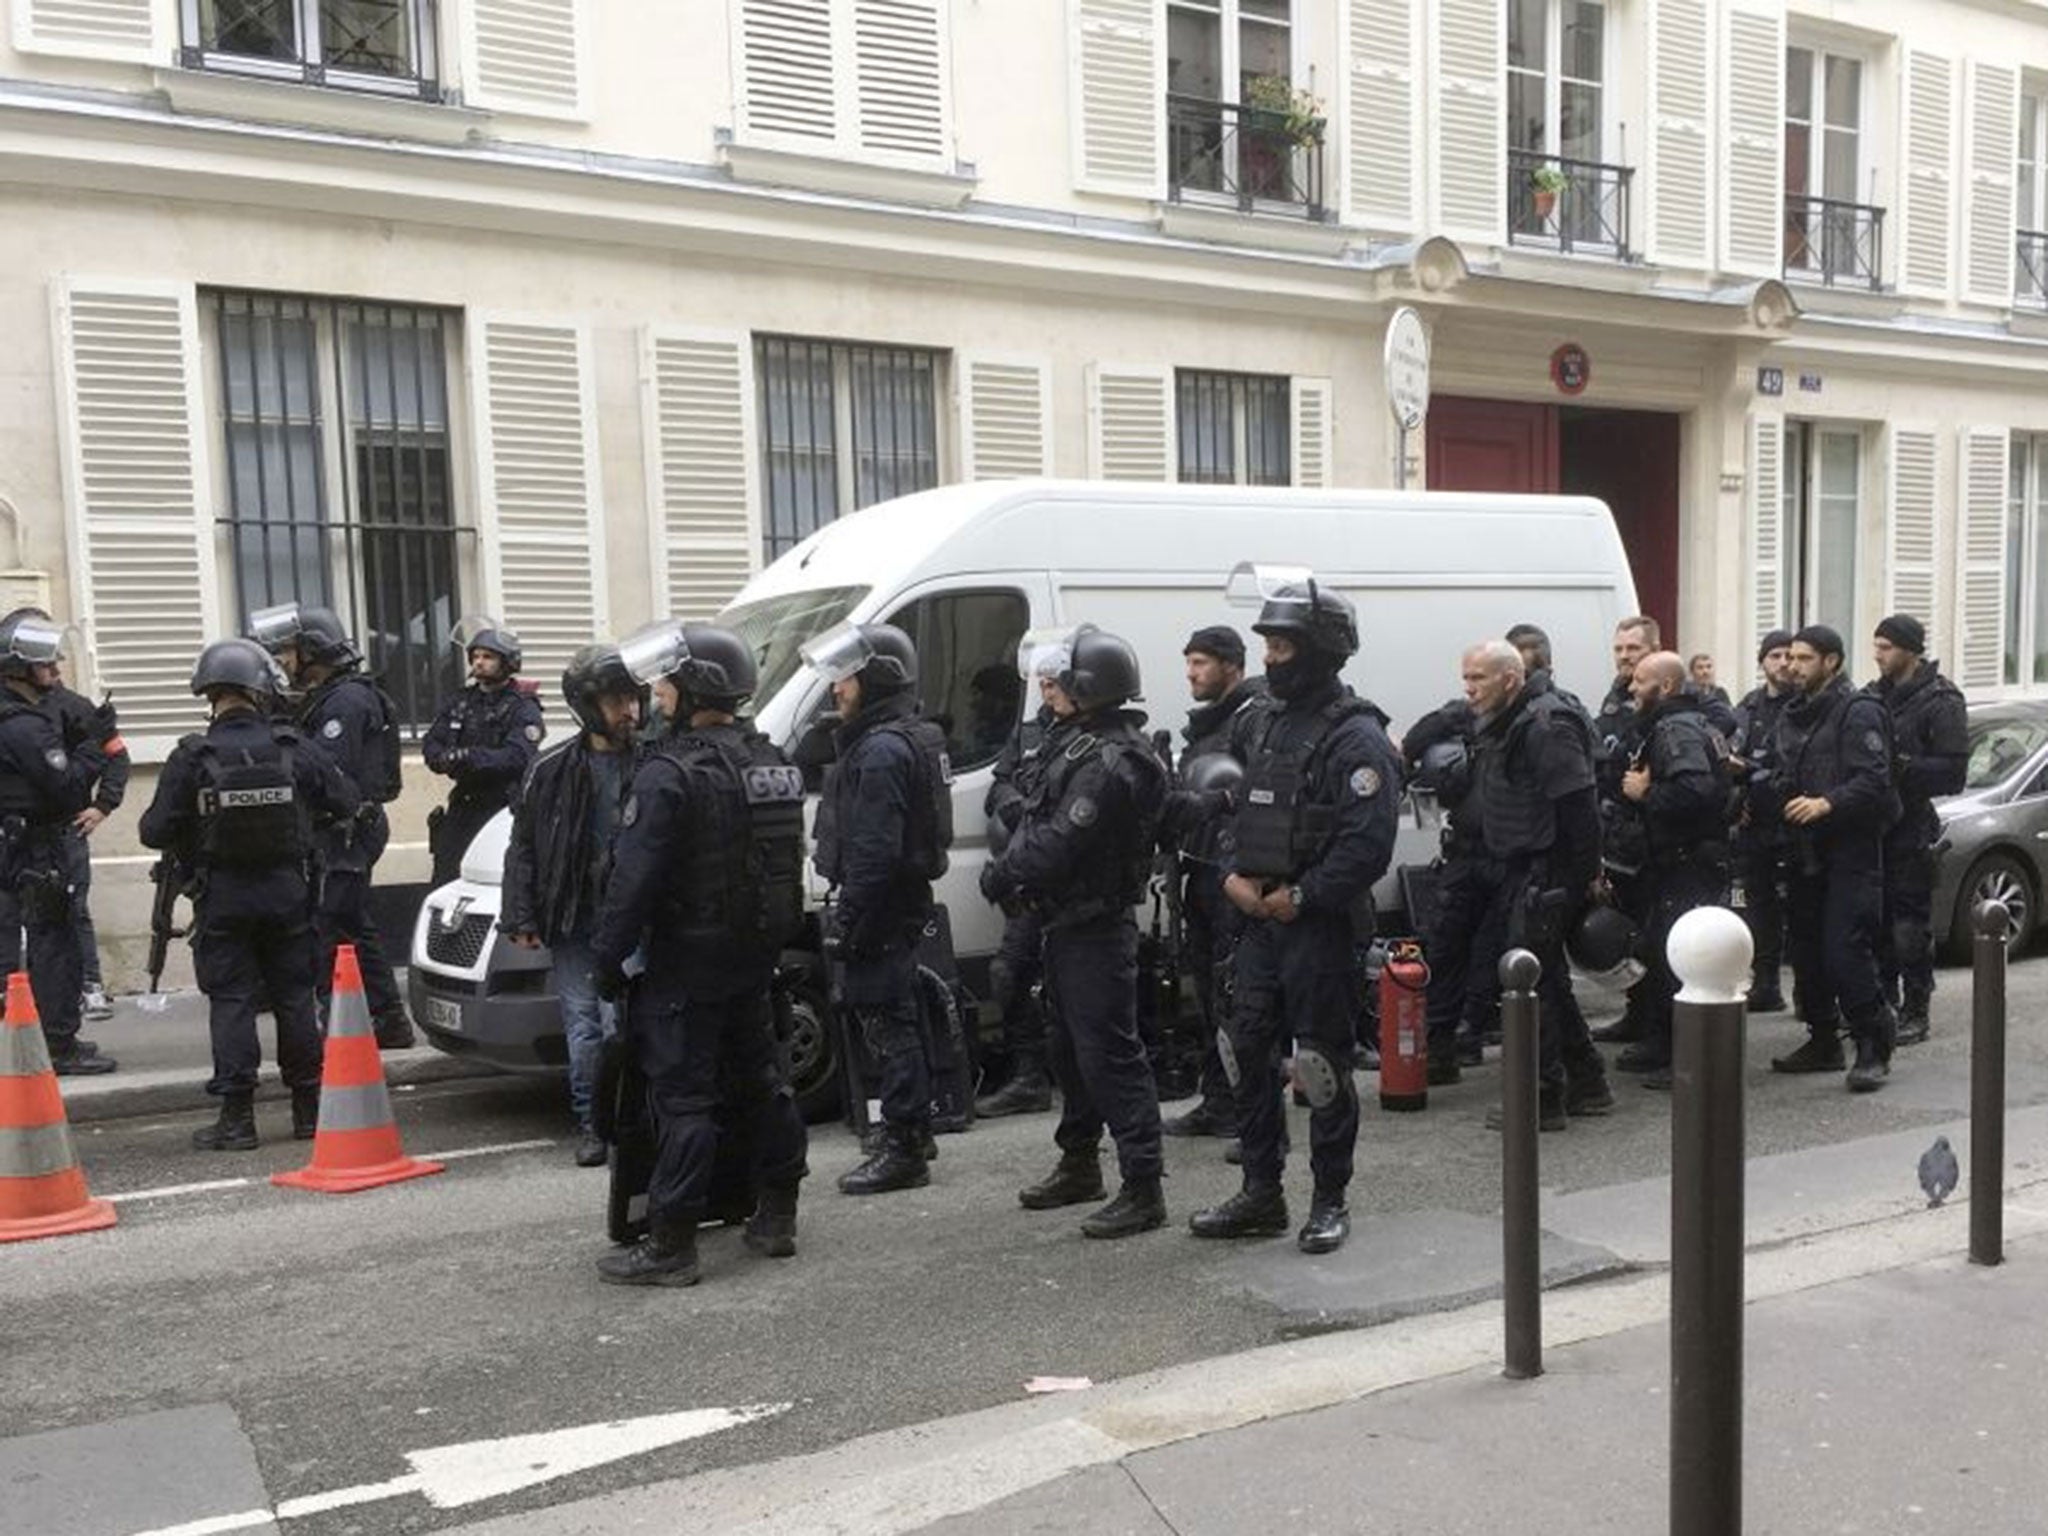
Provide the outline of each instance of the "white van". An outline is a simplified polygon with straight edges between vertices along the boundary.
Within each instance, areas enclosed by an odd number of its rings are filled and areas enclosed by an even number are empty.
[[[1358,605],[1363,648],[1344,676],[1392,717],[1395,732],[1459,691],[1459,656],[1473,642],[1529,621],[1551,633],[1560,683],[1597,699],[1611,674],[1607,648],[1615,621],[1634,611],[1634,587],[1610,512],[1594,499],[1043,481],[958,484],[880,504],[830,523],[754,578],[719,618],[753,644],[762,664],[754,717],[762,732],[788,746],[830,705],[827,684],[800,664],[798,646],[842,619],[891,621],[911,634],[919,650],[925,712],[946,723],[956,781],[952,867],[939,886],[965,982],[981,996],[1002,921],[976,888],[987,849],[982,808],[996,757],[1027,703],[1014,652],[1026,629],[1088,621],[1126,637],[1142,658],[1149,728],[1179,732],[1188,708],[1180,648],[1194,628],[1226,622],[1244,630],[1256,672],[1255,612],[1226,602],[1225,579],[1240,562],[1305,565]],[[475,840],[458,881],[431,893],[416,926],[411,985],[415,1017],[436,1045],[519,1068],[557,1067],[566,1059],[544,959],[496,938],[497,883],[510,817],[502,815]],[[801,1092],[814,1104],[833,1090],[832,1044],[815,1008],[799,1006],[793,1052]],[[1434,832],[1405,826],[1396,863],[1426,864],[1434,854]],[[1379,890],[1383,909],[1399,904],[1391,877]]]

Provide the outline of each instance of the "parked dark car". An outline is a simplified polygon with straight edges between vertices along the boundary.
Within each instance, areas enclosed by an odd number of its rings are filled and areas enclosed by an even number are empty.
[[[1971,941],[1970,913],[1981,900],[2003,900],[2011,914],[2011,947],[2016,951],[2026,944],[2043,921],[2048,877],[2048,700],[1989,703],[1969,707],[1970,755],[1964,791],[1935,802],[1943,825],[1938,845],[1933,913],[1936,934],[1951,959],[1968,958]]]

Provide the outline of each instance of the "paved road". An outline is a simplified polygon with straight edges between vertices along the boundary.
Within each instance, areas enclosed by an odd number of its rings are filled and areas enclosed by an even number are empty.
[[[1312,1266],[1283,1245],[1215,1248],[1173,1230],[1113,1246],[1083,1243],[1069,1214],[1025,1214],[1011,1192],[1050,1160],[1048,1116],[994,1123],[946,1141],[931,1189],[859,1203],[830,1189],[855,1152],[836,1128],[815,1136],[800,1260],[780,1265],[749,1256],[730,1232],[706,1236],[706,1282],[693,1291],[640,1293],[597,1286],[603,1175],[572,1167],[556,1087],[494,1077],[407,1085],[394,1095],[409,1151],[468,1151],[441,1176],[341,1200],[273,1189],[260,1176],[299,1163],[305,1149],[281,1139],[244,1158],[198,1157],[185,1143],[204,1111],[82,1123],[78,1136],[96,1194],[123,1196],[228,1177],[255,1181],[235,1188],[123,1199],[121,1226],[102,1235],[0,1248],[0,1302],[10,1322],[0,1378],[0,1475],[11,1436],[70,1429],[83,1438],[40,1444],[32,1461],[46,1491],[94,1483],[97,1436],[144,1448],[189,1438],[199,1463],[220,1468],[200,1504],[166,1484],[103,1508],[59,1500],[74,1524],[48,1536],[120,1536],[227,1512],[255,1480],[273,1503],[398,1477],[419,1448],[694,1408],[787,1401],[787,1412],[466,1509],[434,1509],[417,1496],[292,1520],[292,1532],[421,1531],[702,1470],[821,1450],[861,1435],[1010,1402],[1040,1373],[1111,1380],[1227,1354],[1330,1325],[1453,1305],[1483,1291],[1497,1271],[1497,1142],[1480,1124],[1498,1081],[1489,1067],[1414,1116],[1368,1112],[1354,1205],[1361,1231],[1338,1262]],[[1756,1207],[1801,1195],[1767,1157],[1899,1132],[1901,1148],[1966,1110],[1966,976],[1948,972],[1934,1041],[1904,1056],[1891,1090],[1853,1100],[1835,1079],[1773,1080],[1763,1063],[1797,1033],[1782,1019],[1753,1024],[1750,1117]],[[1543,1140],[1544,1182],[1565,1235],[1549,1257],[1558,1277],[1654,1259],[1654,1179],[1668,1164],[1667,1101],[1620,1081],[1619,1114]],[[2048,1000],[2048,961],[2014,967],[2012,1102],[2048,1105],[2048,1034],[2034,1026]],[[1235,1187],[1215,1141],[1171,1146],[1169,1200],[1176,1218]],[[199,1434],[185,1420],[124,1421],[165,1410],[209,1410]],[[264,1106],[265,1131],[283,1137],[283,1106]],[[1897,1155],[1900,1194],[1912,1192],[1907,1156]]]

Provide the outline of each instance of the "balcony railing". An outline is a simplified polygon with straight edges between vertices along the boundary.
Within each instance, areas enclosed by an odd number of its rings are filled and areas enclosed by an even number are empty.
[[[1291,127],[1287,114],[1239,104],[1171,94],[1167,99],[1170,200],[1177,202],[1229,202],[1242,212],[1270,212],[1321,221],[1325,218],[1323,124]]]
[[[1634,169],[1510,148],[1507,165],[1507,203],[1510,244],[1539,246],[1564,252],[1588,252],[1628,261],[1629,193]]]
[[[1835,200],[1787,194],[1785,202],[1784,269],[1787,276],[1819,281],[1827,286],[1849,286],[1880,290],[1883,279],[1883,208]]]
[[[2021,230],[2016,235],[2015,302],[2029,306],[2048,307],[2048,232]]]

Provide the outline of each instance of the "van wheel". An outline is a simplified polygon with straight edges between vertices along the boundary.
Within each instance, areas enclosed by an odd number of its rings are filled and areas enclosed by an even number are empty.
[[[842,1094],[838,1049],[822,977],[808,971],[789,986],[787,1008],[778,1010],[777,1022],[795,1100],[805,1120],[813,1123],[829,1119],[837,1112]]]
[[[2010,918],[2007,945],[2009,955],[2018,955],[2030,938],[2035,920],[2034,894],[2030,875],[2021,861],[2011,854],[2000,851],[1986,854],[1972,866],[1960,887],[1950,933],[1950,951],[1963,961],[1972,954],[1974,930],[1971,917],[1978,903],[1994,899],[2005,902]]]

